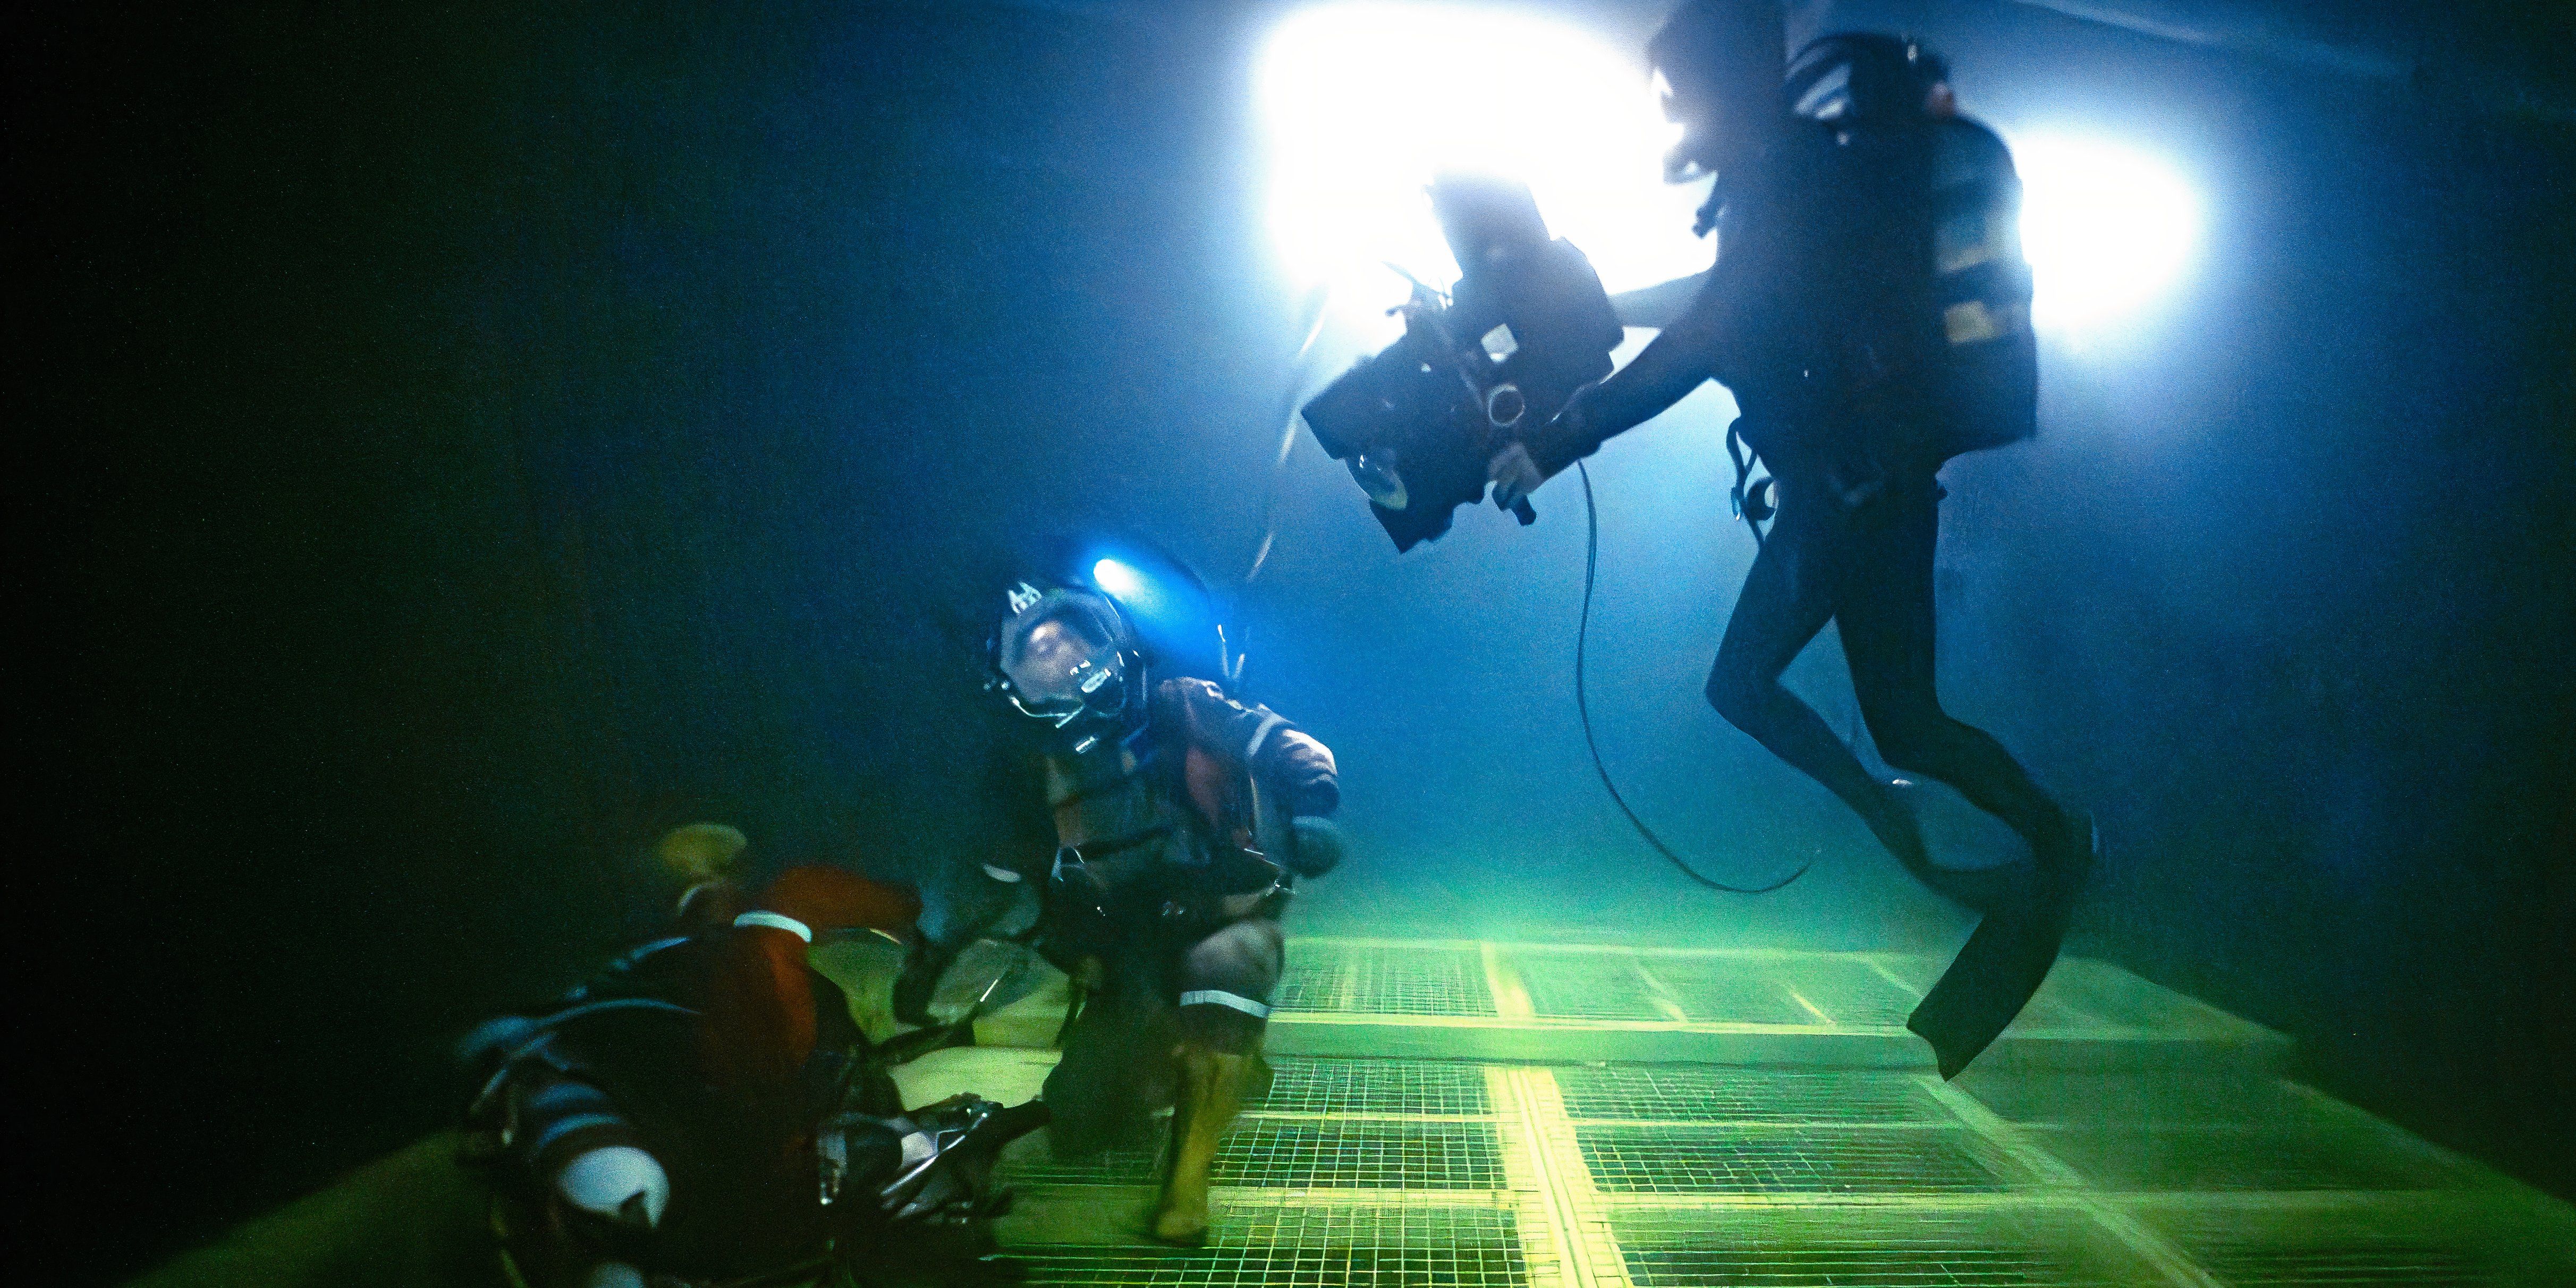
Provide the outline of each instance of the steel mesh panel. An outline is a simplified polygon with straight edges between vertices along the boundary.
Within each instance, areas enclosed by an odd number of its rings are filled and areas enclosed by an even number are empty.
[[[1846,958],[1817,957],[1781,967],[1778,977],[1783,987],[1804,998],[1835,1025],[1846,1027],[1901,1027],[1919,999],[1863,961]]]
[[[1632,1280],[1643,1288],[1696,1288],[1703,1285],[1848,1285],[1860,1288],[2002,1288],[2029,1285],[2056,1288],[2115,1288],[2116,1281],[2074,1269],[2030,1251],[1971,1247],[1923,1249],[1855,1244],[1841,1247],[1814,1246],[1766,1251],[1735,1249],[1627,1249],[1625,1257]]]
[[[2303,1191],[2424,1189],[2446,1185],[2449,1175],[2426,1160],[2401,1154],[2356,1136],[2321,1131],[2161,1126],[2136,1129],[2075,1129],[2046,1133],[2038,1142],[2100,1189],[2134,1191]]]
[[[1220,1213],[1214,1226],[1215,1246],[1187,1251],[1157,1247],[1046,1247],[1017,1250],[1014,1257],[1029,1270],[1028,1283],[1042,1285],[1139,1285],[1164,1288],[1276,1286],[1282,1288],[1520,1288],[1530,1280],[1511,1212],[1500,1210],[1275,1207],[1252,1212],[1234,1207]]]
[[[1946,1130],[1800,1132],[1795,1131],[1577,1126],[1576,1141],[1597,1188],[1606,1193],[1898,1193],[1995,1192],[2006,1187],[1961,1132]]]
[[[1498,1136],[1490,1123],[1253,1119],[1242,1122],[1227,1138],[1214,1169],[1216,1185],[1403,1190],[1507,1189]]]
[[[1801,1215],[1778,1212],[1627,1213],[1617,1220],[1628,1272],[1639,1288],[1697,1288],[1701,1285],[1850,1285],[1859,1288],[1979,1288],[2028,1285],[2034,1288],[2105,1288],[2124,1282],[2091,1251],[2095,1239],[2080,1217],[2045,1212],[1847,1211]]]
[[[2270,1125],[2316,1122],[2322,1115],[2317,1103],[2270,1077],[2178,1074],[2174,1073],[2085,1075],[2052,1072],[2044,1076],[1974,1076],[1962,1080],[1961,1087],[1998,1116],[2015,1123],[2089,1125],[2111,1122],[2143,1127],[2158,1125]]]
[[[2234,1288],[2322,1288],[2327,1285],[2425,1285],[2432,1288],[2472,1285],[2576,1282],[2576,1248],[2566,1247],[2564,1227],[2523,1226],[2492,1212],[2483,1219],[2437,1209],[2413,1210],[2373,1202],[2328,1212],[2247,1212],[2199,1206],[2161,1213],[2155,1220],[2172,1231],[2177,1244],[2218,1282]],[[2554,1245],[2561,1249],[2553,1258],[2545,1249]]]
[[[1688,1065],[1631,1065],[1560,1067],[1554,1074],[1568,1115],[1576,1119],[1630,1119],[1687,1122],[1741,1121],[1904,1122],[1946,1121],[1948,1117],[1908,1075],[1867,1073],[1798,1073]]]
[[[1287,1011],[1444,1016],[1492,1016],[1496,1014],[1485,983],[1481,954],[1467,950],[1438,948],[1410,949],[1297,945],[1291,951],[1275,1005]]]
[[[1022,1150],[1016,1148],[1005,1153],[996,1174],[1007,1183],[1025,1185],[1130,1185],[1154,1183],[1158,1179],[1163,1137],[1167,1134],[1168,1119],[1156,1122],[1152,1139],[1129,1148],[1113,1149],[1080,1158],[1059,1159],[1046,1148]]]
[[[2198,1258],[2203,1269],[2228,1288],[2343,1288],[2347,1286],[2384,1285],[2411,1288],[2467,1288],[2506,1282],[2464,1253],[2401,1243],[2382,1243],[2377,1245],[2288,1249],[2232,1249]]]
[[[1481,1115],[1491,1112],[1485,1075],[1481,1066],[1459,1063],[1349,1059],[1280,1059],[1272,1061],[1275,1076],[1266,1094],[1248,1107],[1278,1113]]]
[[[1517,953],[1512,958],[1535,1014],[1545,1018],[1619,1020],[1667,1020],[1675,1017],[1657,1004],[1634,960],[1624,954],[1585,952],[1581,953]]]
[[[1738,957],[1672,957],[1656,956],[1641,960],[1642,971],[1678,1004],[1690,1021],[1812,1025],[1820,1022],[1815,1014],[1797,1003],[1777,976]]]

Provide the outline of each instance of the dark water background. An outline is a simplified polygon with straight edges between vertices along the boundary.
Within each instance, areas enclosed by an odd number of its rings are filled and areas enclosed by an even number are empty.
[[[1108,523],[1155,536],[1223,583],[1252,555],[1297,303],[1269,266],[1245,83],[1271,5],[518,6],[427,4],[23,16],[11,22],[12,185],[35,283],[12,293],[31,530],[66,553],[25,594],[24,701],[66,717],[30,728],[29,962],[21,1114],[76,1138],[41,1182],[72,1214],[37,1234],[96,1273],[134,1267],[416,1135],[451,1111],[438,1052],[462,1023],[562,982],[632,931],[648,891],[635,852],[658,827],[704,815],[740,822],[772,862],[817,857],[928,881],[983,852],[971,638],[1015,552],[1046,529]],[[2322,1086],[2563,1194],[2576,1195],[2570,1074],[2571,548],[2576,548],[2575,128],[2231,53],[2171,45],[2001,4],[1906,7],[1952,54],[1972,110],[2106,121],[2194,159],[2215,190],[2200,272],[2118,363],[2050,354],[2042,441],[1954,465],[1941,583],[1946,697],[2104,820],[2117,854],[2074,944],[2292,1034]],[[1253,632],[1257,689],[1342,751],[1357,859],[1316,902],[1323,924],[1563,929],[1825,944],[1943,944],[1956,929],[1819,793],[1716,720],[1697,690],[1751,546],[1724,522],[1719,421],[1705,406],[1605,450],[1596,714],[1630,791],[1681,843],[1737,877],[1822,855],[1809,881],[1761,903],[1697,894],[1636,845],[1589,777],[1567,687],[1583,528],[1571,483],[1551,485],[1529,532],[1483,512],[1434,549],[1397,560],[1310,441],[1290,459],[1274,565],[1232,607]],[[2337,20],[2444,39],[2466,67],[2546,66],[2556,18],[2381,5]],[[1851,711],[1828,640],[1791,675],[1838,722]],[[1569,6],[1633,40],[1659,6]]]

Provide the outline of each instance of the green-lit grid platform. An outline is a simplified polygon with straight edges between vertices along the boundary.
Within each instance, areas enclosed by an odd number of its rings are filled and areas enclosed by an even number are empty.
[[[1682,1062],[1802,1068],[1924,1068],[1925,1049],[1902,1025],[1942,963],[1910,955],[1337,939],[1296,940],[1271,1027],[1269,1051],[1283,1055],[1549,1062]],[[2130,1069],[2169,1060],[2200,1070],[2221,1063],[2259,1073],[2279,1070],[2289,1046],[2279,1035],[2098,962],[2066,961],[2024,1016],[1981,1061],[1987,1069]],[[979,1040],[997,1045],[1045,1046],[1056,1033],[1064,1009],[1061,989],[1043,987],[979,1022]]]
[[[1992,1060],[1945,1084],[1901,1022],[1939,962],[1861,954],[1732,953],[1446,942],[1292,941],[1292,972],[1269,1048],[1277,1078],[1228,1139],[1219,1163],[1217,1239],[1204,1250],[1161,1249],[1142,1237],[1151,1151],[1068,1164],[1047,1158],[1041,1136],[1004,1163],[1025,1197],[1002,1233],[1036,1284],[1429,1285],[2530,1285],[2576,1283],[2576,1213],[2279,1075],[2281,1038],[2107,966],[2070,960]],[[1013,1099],[1034,1089],[1049,1053],[985,1048],[935,1054],[905,1073],[908,1092],[978,1085]],[[986,1041],[1053,1027],[1043,987],[987,1027]]]

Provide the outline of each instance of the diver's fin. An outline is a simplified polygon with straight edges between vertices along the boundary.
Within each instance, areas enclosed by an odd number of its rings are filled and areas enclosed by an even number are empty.
[[[1956,958],[1907,1021],[1907,1027],[1933,1046],[1943,1079],[1952,1079],[2000,1035],[2042,985],[2058,954],[2067,922],[2062,915],[2023,919],[1989,917],[1982,921]]]
[[[1998,1037],[2039,989],[2058,956],[2073,905],[2103,861],[2101,830],[2091,816],[2079,812],[2066,817],[2062,843],[2035,851],[2037,906],[2022,915],[1990,911],[1945,973],[1909,1018],[1907,1026],[1934,1047],[1943,1079],[1951,1079]]]

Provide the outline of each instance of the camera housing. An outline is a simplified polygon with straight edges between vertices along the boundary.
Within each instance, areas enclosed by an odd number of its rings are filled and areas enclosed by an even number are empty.
[[[1609,374],[1622,329],[1589,259],[1571,243],[1551,237],[1526,184],[1477,176],[1443,176],[1429,187],[1434,210],[1462,275],[1447,296],[1418,281],[1404,306],[1406,333],[1387,348],[1363,359],[1302,407],[1303,419],[1321,447],[1346,465],[1370,499],[1372,512],[1401,551],[1448,532],[1457,507],[1484,499],[1488,460],[1529,428],[1549,421],[1580,386]],[[1535,519],[1526,501],[1514,509],[1524,524]]]

